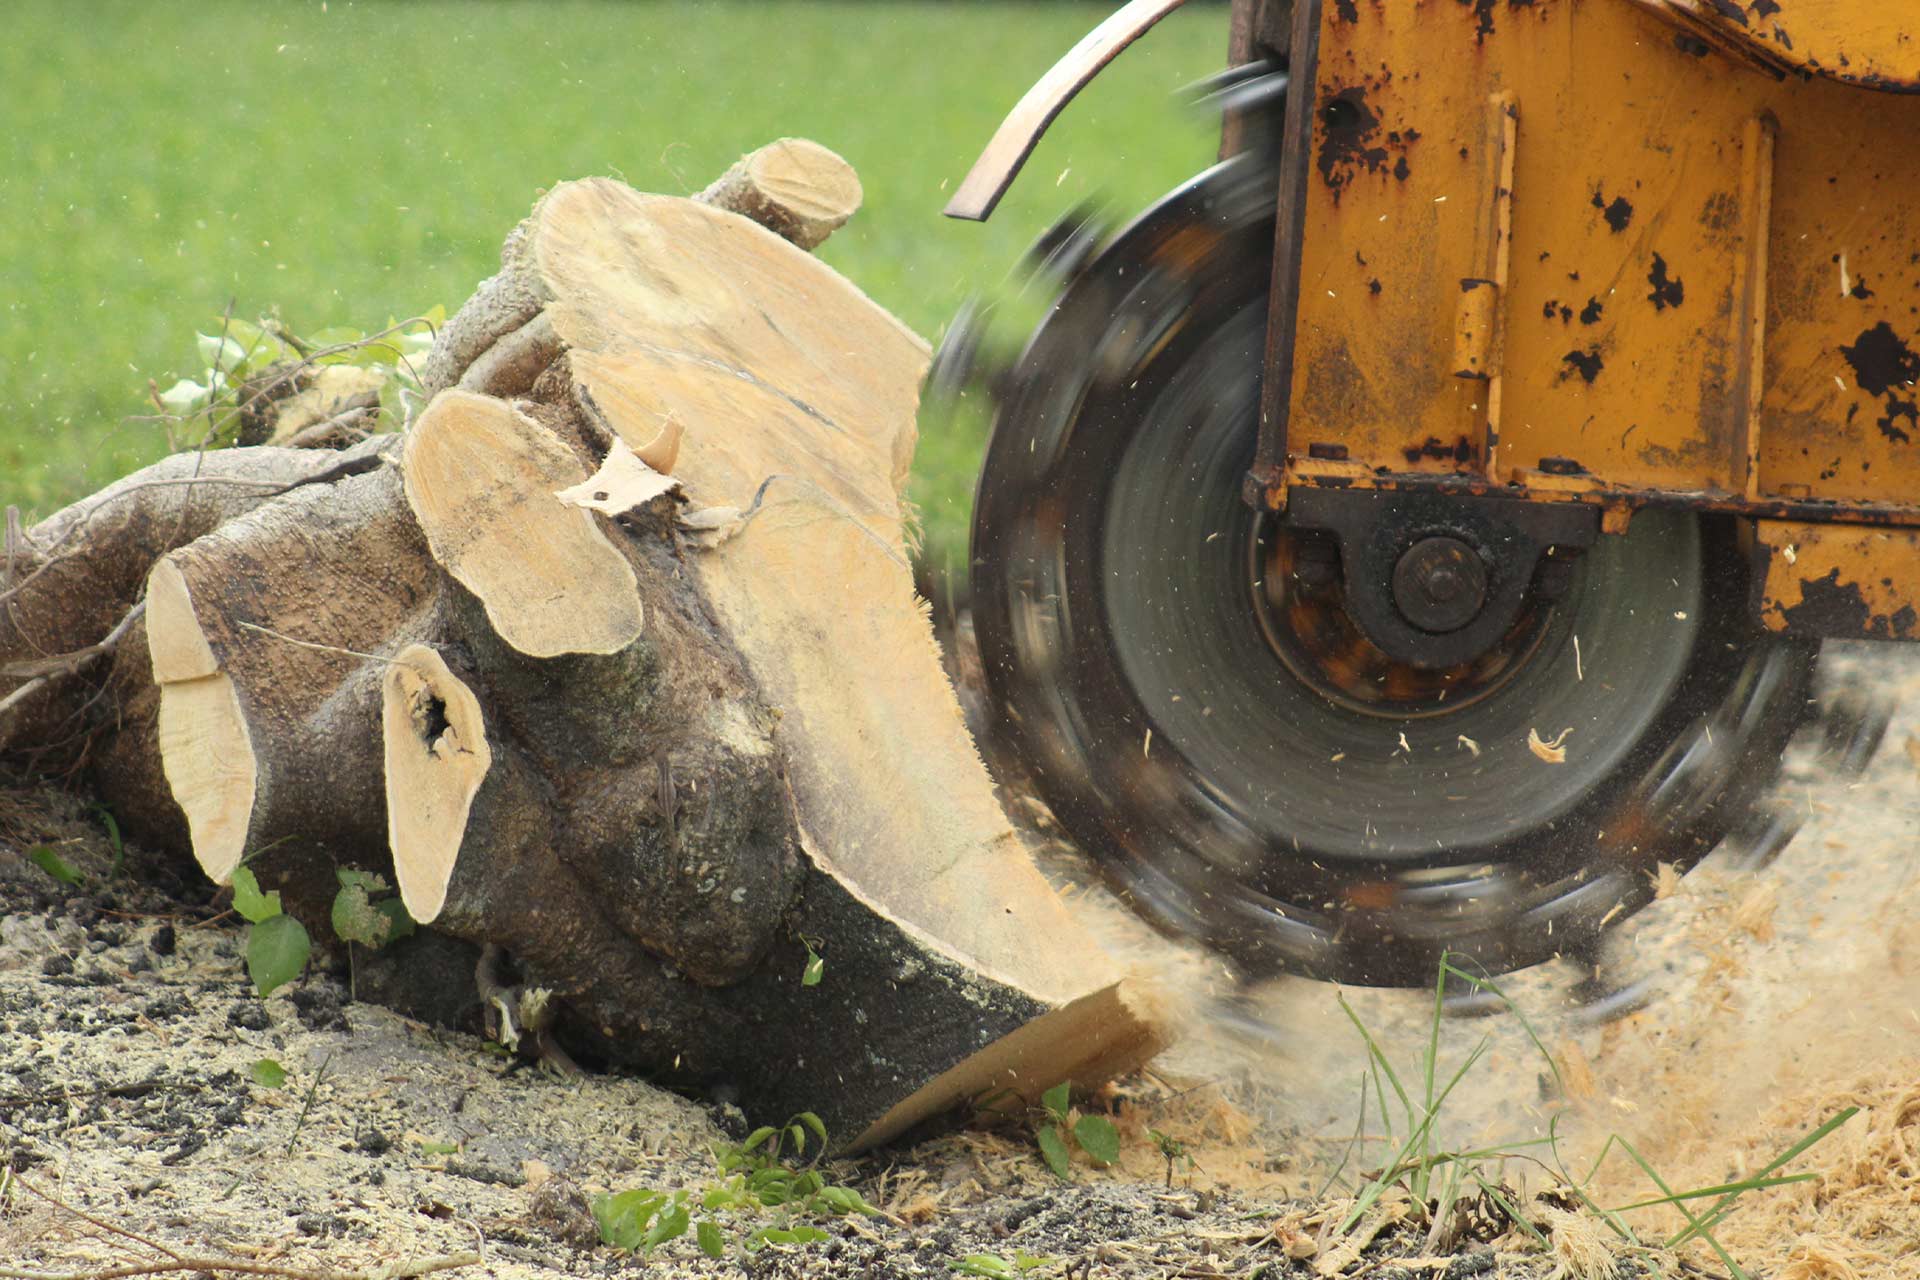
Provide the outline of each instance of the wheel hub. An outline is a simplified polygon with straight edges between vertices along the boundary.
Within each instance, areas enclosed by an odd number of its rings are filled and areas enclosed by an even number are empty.
[[[1417,542],[1402,555],[1393,572],[1393,599],[1407,621],[1424,631],[1440,634],[1457,631],[1478,615],[1487,600],[1487,570],[1477,551],[1465,542],[1449,536],[1432,536]]]

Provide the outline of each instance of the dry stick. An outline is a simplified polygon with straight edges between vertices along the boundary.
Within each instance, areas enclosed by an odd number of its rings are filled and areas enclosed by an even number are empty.
[[[194,1092],[200,1090],[201,1085],[190,1082],[147,1081],[138,1083],[83,1089],[58,1090],[32,1094],[0,1095],[0,1109],[11,1109],[45,1104],[51,1102],[101,1097],[138,1098],[159,1091],[177,1091]]]
[[[50,556],[83,529],[112,502],[148,488],[206,485],[222,485],[268,489],[274,491],[268,496],[275,496],[307,483],[325,482],[339,477],[330,470],[311,478],[291,482],[235,477],[215,477],[199,476],[151,480],[129,485],[91,508],[51,545],[43,550],[49,557],[24,578],[0,592],[0,604],[6,603],[48,570],[69,558]]]
[[[116,626],[101,641],[81,649],[40,659],[25,660],[0,667],[0,678],[25,679],[24,683],[0,699],[0,716],[39,689],[57,678],[77,674],[80,669],[101,657],[111,653],[130,628],[145,612],[146,602],[142,599],[131,607]]]
[[[227,1272],[283,1277],[287,1280],[401,1280],[482,1263],[481,1254],[471,1251],[420,1260],[389,1263],[365,1272],[347,1272],[330,1269],[310,1269],[228,1258],[183,1255],[163,1244],[94,1217],[16,1175],[9,1180],[49,1203],[99,1228],[165,1255],[169,1261],[142,1261],[84,1271],[51,1272],[0,1266],[0,1280],[104,1280],[182,1272]]]
[[[400,1280],[480,1264],[482,1259],[479,1253],[470,1251],[433,1258],[385,1264],[368,1271],[352,1272],[329,1269],[311,1269],[217,1257],[180,1256],[177,1261],[133,1263],[82,1271],[52,1272],[0,1266],[0,1280],[110,1280],[181,1272],[232,1273],[280,1277],[286,1280]]]
[[[57,1198],[22,1178],[16,1178],[17,1183],[35,1195],[102,1230],[131,1240],[177,1261],[181,1260],[182,1255],[164,1245],[126,1229],[104,1221]]]

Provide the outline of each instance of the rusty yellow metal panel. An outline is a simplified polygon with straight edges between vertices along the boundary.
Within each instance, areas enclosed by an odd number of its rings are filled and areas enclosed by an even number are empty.
[[[1781,78],[1714,50],[1636,0],[1329,0],[1322,18],[1287,447],[1291,481],[1395,484],[1398,477],[1460,476],[1507,491],[1612,504],[1677,499],[1760,514],[1812,515],[1920,523],[1920,171],[1907,157],[1920,130],[1920,97],[1867,93],[1833,79]]]
[[[1694,26],[1704,38],[1770,68],[1797,74],[1822,76],[1867,88],[1903,92],[1920,91],[1920,44],[1913,5],[1902,0],[1638,0],[1642,4]]]
[[[1855,525],[1757,520],[1756,539],[1764,572],[1757,580],[1756,614],[1768,630],[1818,636],[1909,640],[1920,634],[1920,619],[1911,603],[1915,583],[1920,581],[1920,531]]]

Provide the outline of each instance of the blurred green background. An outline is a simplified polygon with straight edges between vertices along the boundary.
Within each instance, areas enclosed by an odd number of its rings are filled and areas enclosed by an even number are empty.
[[[1006,110],[1055,58],[1112,10],[1101,4],[940,2],[636,3],[611,0],[409,0],[270,3],[265,0],[8,0],[0,61],[0,298],[0,502],[39,516],[166,450],[145,389],[197,374],[194,331],[217,331],[224,307],[248,319],[274,307],[297,333],[339,324],[369,329],[442,303],[453,310],[496,265],[500,241],[546,185],[570,177],[610,173],[648,191],[696,192],[741,153],[781,135],[808,135],[842,152],[863,176],[867,206],[821,255],[932,341],[968,293],[998,289],[1032,237],[1079,200],[1100,196],[1122,214],[1144,205],[1209,161],[1212,131],[1172,98],[1177,88],[1225,65],[1226,7],[1181,10],[1123,56],[1063,115],[994,219],[983,226],[943,220],[938,210]],[[914,483],[931,569],[964,564],[966,517],[984,429],[976,418],[926,415]]]

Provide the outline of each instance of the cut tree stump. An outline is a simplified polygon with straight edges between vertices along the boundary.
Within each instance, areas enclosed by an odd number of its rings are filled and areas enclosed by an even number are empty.
[[[186,852],[222,883],[243,860],[322,936],[341,867],[386,874],[422,933],[359,958],[363,989],[416,1012],[449,1008],[448,963],[483,966],[497,1032],[678,1079],[729,1083],[759,1121],[817,1111],[842,1146],[866,1146],[966,1100],[1008,1088],[1030,1099],[1064,1079],[1087,1088],[1150,1057],[1165,1034],[1151,993],[1116,970],[1046,884],[1000,810],[911,585],[904,497],[927,344],[805,251],[857,208],[860,184],[843,160],[815,144],[787,138],[745,158],[696,200],[647,195],[605,178],[558,184],[506,240],[501,268],[442,329],[423,374],[430,400],[408,430],[342,451],[250,447],[169,459],[25,531],[10,526],[0,607],[0,754],[46,772],[79,769],[141,838]]]

